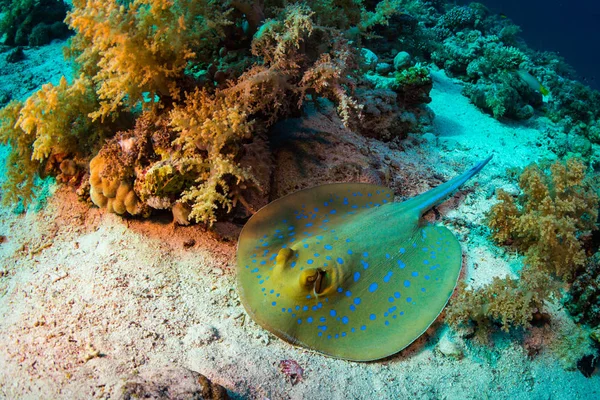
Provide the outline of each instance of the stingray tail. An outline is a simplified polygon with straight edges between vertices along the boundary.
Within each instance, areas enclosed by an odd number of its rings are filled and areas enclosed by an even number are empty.
[[[493,155],[490,156],[476,165],[461,175],[450,180],[408,201],[412,202],[411,207],[415,207],[419,212],[419,216],[431,208],[441,203],[449,197],[466,182],[480,171],[491,159]]]

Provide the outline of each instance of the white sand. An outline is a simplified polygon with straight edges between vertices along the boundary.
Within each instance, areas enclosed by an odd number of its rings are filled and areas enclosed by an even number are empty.
[[[8,238],[0,247],[0,398],[116,398],[125,379],[136,372],[178,365],[197,371],[227,388],[232,397],[258,399],[577,399],[600,398],[600,377],[585,378],[579,371],[566,371],[555,353],[542,344],[541,353],[530,360],[523,347],[521,335],[495,335],[490,346],[481,346],[455,339],[466,355],[459,361],[444,356],[434,349],[438,340],[449,330],[440,320],[406,350],[381,362],[358,363],[332,359],[292,346],[268,333],[248,318],[238,298],[235,281],[235,243],[224,242],[196,227],[176,228],[165,222],[127,221],[79,203],[71,188],[60,188],[41,211],[17,215],[6,209],[0,209],[0,233]],[[465,278],[475,286],[519,269],[519,259],[495,248],[480,234],[484,213],[490,208],[490,188],[509,184],[505,172],[506,167],[523,166],[544,157],[552,158],[534,121],[525,126],[501,123],[480,112],[460,94],[460,86],[437,71],[431,105],[437,116],[433,134],[408,138],[405,152],[392,152],[383,144],[375,144],[409,170],[438,173],[450,177],[493,152],[494,160],[458,195],[439,208],[443,220],[457,235],[465,251],[466,265]],[[304,370],[303,381],[293,386],[279,370],[279,361],[293,358]],[[553,326],[537,329],[534,337],[540,341],[553,338]],[[183,244],[192,238],[196,242],[189,248]],[[89,358],[97,351],[102,356]]]

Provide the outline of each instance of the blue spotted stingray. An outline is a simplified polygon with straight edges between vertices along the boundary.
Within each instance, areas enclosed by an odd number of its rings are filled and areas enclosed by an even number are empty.
[[[375,360],[394,354],[412,343],[433,323],[445,306],[456,285],[462,264],[462,254],[459,242],[447,227],[424,224],[421,217],[425,211],[442,202],[486,165],[491,156],[463,174],[425,193],[403,202],[393,202],[393,192],[386,187],[358,183],[327,184],[299,191],[272,202],[252,216],[241,232],[237,252],[238,285],[241,299],[248,313],[258,324],[286,341],[333,357],[358,361]]]

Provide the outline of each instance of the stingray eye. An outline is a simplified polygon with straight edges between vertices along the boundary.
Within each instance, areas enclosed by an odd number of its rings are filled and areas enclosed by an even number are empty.
[[[322,270],[318,270],[318,275],[314,285],[314,290],[316,294],[320,294],[325,288],[325,280],[326,272]]]
[[[304,270],[300,276],[300,286],[305,289],[316,294],[320,294],[325,289],[326,285],[325,279],[326,275],[325,271],[321,269],[307,269],[309,270]]]
[[[318,279],[320,274],[318,269],[308,269],[301,272],[300,276],[299,281],[301,287],[307,290],[312,291]]]

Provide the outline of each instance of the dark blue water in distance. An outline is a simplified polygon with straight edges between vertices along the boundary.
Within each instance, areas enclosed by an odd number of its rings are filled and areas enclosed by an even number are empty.
[[[581,81],[596,90],[600,90],[600,0],[478,0],[493,12],[505,15],[523,30],[521,35],[530,47],[536,50],[549,50],[559,53],[577,72]],[[457,4],[468,4],[472,1],[458,1]]]

